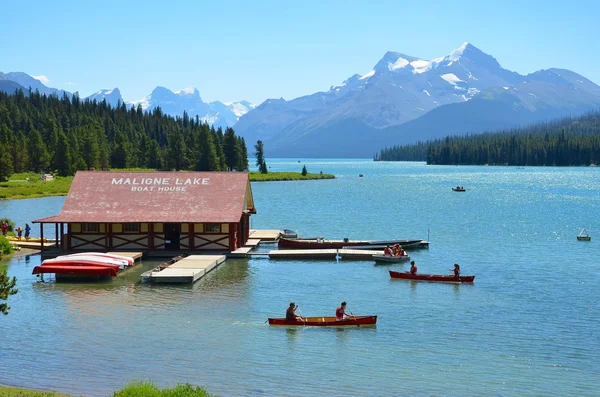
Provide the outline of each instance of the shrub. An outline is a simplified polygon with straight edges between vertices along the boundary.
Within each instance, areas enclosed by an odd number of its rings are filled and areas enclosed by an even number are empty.
[[[114,393],[114,397],[214,397],[210,394],[207,391],[200,387],[191,385],[187,383],[185,384],[179,384],[173,388],[169,388],[159,389],[157,385],[151,382],[132,382],[123,389]]]
[[[0,235],[0,258],[4,255],[8,255],[8,254],[12,253],[12,246],[11,244],[4,236]]]
[[[15,228],[15,224],[11,219],[4,217],[2,218],[0,218],[0,223],[2,223],[5,221],[9,222],[8,223],[8,232],[13,232]]]

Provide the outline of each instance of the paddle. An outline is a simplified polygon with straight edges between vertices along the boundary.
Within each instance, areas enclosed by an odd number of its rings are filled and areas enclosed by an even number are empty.
[[[304,326],[306,326],[306,321],[304,317],[300,311],[297,309],[300,307],[298,306],[297,305],[296,310],[298,310],[299,314],[303,322]]]
[[[356,323],[357,327],[360,327],[360,325],[357,320],[355,316],[353,314],[351,310],[350,313],[352,317],[353,317]]]

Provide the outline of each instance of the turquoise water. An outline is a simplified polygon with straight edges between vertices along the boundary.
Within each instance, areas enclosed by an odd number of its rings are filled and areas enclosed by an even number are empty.
[[[417,163],[378,163],[360,160],[270,160],[271,170],[299,170],[304,163],[310,172],[335,173],[339,178],[325,181],[253,183],[253,191],[258,213],[251,218],[253,229],[291,228],[309,236],[381,239],[396,238],[427,238],[429,229],[430,249],[411,253],[421,272],[448,273],[454,262],[460,263],[464,274],[476,274],[475,285],[446,285],[389,280],[388,269],[403,270],[404,265],[375,265],[370,262],[231,260],[193,286],[149,286],[138,284],[141,269],[112,283],[85,285],[41,283],[30,273],[39,256],[8,261],[8,273],[18,277],[20,293],[10,298],[11,313],[0,318],[0,364],[0,384],[40,388],[90,396],[107,396],[131,379],[152,379],[162,385],[189,382],[207,387],[209,391],[222,396],[296,396],[497,395],[501,396],[600,395],[600,316],[598,304],[600,277],[600,168],[435,167]],[[343,299],[354,314],[378,314],[376,329],[286,329],[265,325],[268,316],[283,316],[290,299],[299,304],[302,315],[331,315]],[[22,222],[59,212],[64,198],[0,202],[0,213]],[[592,242],[578,242],[574,236],[585,226],[592,236]],[[469,189],[464,193],[453,193],[450,188],[459,184]]]

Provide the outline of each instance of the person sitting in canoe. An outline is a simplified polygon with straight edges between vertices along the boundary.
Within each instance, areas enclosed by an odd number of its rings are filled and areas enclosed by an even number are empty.
[[[286,321],[303,321],[302,317],[295,314],[296,309],[297,311],[298,306],[296,306],[294,302],[290,302],[289,306],[286,311]]]
[[[410,274],[413,275],[417,274],[418,269],[414,261],[411,261],[411,263]]]
[[[384,250],[384,255],[387,256],[392,256],[392,250],[390,246],[388,244]]]
[[[460,276],[460,267],[458,263],[454,264],[454,268],[452,270],[454,274],[455,278],[459,278]]]
[[[346,307],[347,303],[345,301],[343,302],[342,302],[340,306],[336,308],[336,320],[339,321],[340,321],[351,318],[345,312]]]

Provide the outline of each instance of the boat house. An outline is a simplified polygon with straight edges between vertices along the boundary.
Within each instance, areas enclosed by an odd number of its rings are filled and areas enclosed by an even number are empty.
[[[174,251],[190,252],[213,251],[231,252],[244,245],[249,237],[250,214],[256,214],[248,173],[236,172],[118,172],[78,171],[75,176],[61,212],[57,215],[32,221],[39,224],[43,241],[43,224],[55,224],[58,248],[63,251],[96,250]]]

